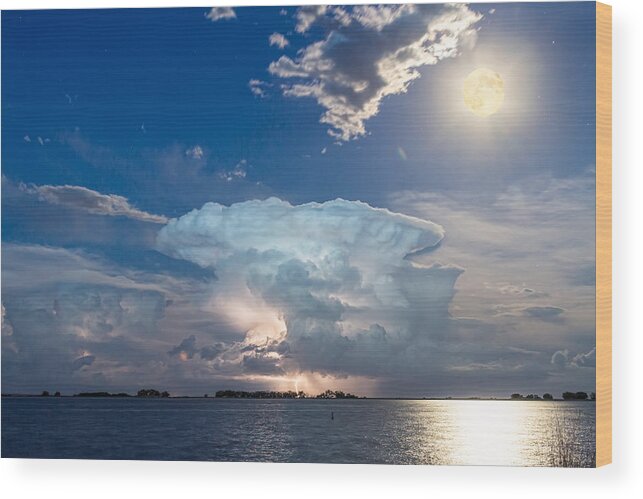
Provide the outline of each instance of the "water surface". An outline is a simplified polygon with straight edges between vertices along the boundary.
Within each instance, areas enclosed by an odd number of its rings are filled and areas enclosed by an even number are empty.
[[[2,457],[230,461],[306,462],[313,463],[460,464],[543,466],[562,465],[591,466],[595,452],[595,404],[590,402],[370,400],[305,400],[52,398],[24,398],[2,397]]]

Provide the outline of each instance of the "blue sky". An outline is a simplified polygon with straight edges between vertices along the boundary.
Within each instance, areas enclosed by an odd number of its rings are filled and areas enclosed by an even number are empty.
[[[160,383],[177,394],[240,386],[318,389],[339,386],[367,395],[502,395],[512,391],[594,390],[593,268],[595,121],[594,3],[560,3],[303,8],[171,9],[12,11],[2,13],[2,213],[3,391],[50,389],[75,390],[95,387],[132,390],[141,384]],[[465,77],[479,66],[498,72],[505,84],[505,103],[498,113],[482,119],[464,107],[461,88]]]

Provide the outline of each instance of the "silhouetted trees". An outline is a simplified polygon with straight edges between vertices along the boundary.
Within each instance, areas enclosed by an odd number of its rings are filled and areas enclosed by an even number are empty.
[[[81,392],[73,396],[76,397],[91,397],[95,398],[108,397],[133,397],[130,394],[122,392],[117,393],[113,393],[103,391],[99,392]],[[171,394],[167,391],[160,392],[160,391],[153,389],[142,389],[137,392],[136,397],[147,398],[169,398]]]
[[[550,401],[555,400],[551,393],[547,393],[543,394],[542,399],[538,394],[533,394],[523,395],[518,393],[514,393],[509,397],[513,400],[543,400]],[[573,392],[567,391],[562,394],[563,400],[588,400],[589,397],[591,400],[595,400],[595,395],[593,392],[590,396],[585,392]]]
[[[42,398],[43,397],[49,397],[50,395],[49,391],[45,390],[41,393]]]
[[[336,391],[328,390],[316,396],[312,397],[302,391],[256,391],[252,392],[229,390],[220,390],[215,393],[215,398],[238,398],[261,399],[289,399],[306,398],[329,399],[354,399],[358,398],[357,396],[349,393],[345,393],[342,391]]]
[[[94,398],[111,397],[131,397],[131,395],[122,392],[120,393],[98,392],[81,392],[73,396],[75,397],[90,397]]]
[[[231,390],[220,390],[215,393],[215,398],[244,398],[267,399],[281,399],[285,398],[289,399],[300,398],[307,398],[306,394],[302,391],[297,392],[293,391],[286,391],[282,392],[278,391],[255,391],[251,392]]]
[[[537,400],[541,400],[540,396],[536,394],[530,394],[523,396],[524,395],[517,393],[515,393],[511,395],[511,399],[514,400],[532,400],[530,401]]]
[[[142,389],[137,392],[137,397],[154,398],[169,398],[170,396],[169,392],[165,391],[161,392],[155,389]]]
[[[578,392],[571,392],[567,391],[562,394],[563,399],[566,400],[587,400],[589,395],[585,392],[580,391]]]
[[[323,399],[353,399],[358,398],[357,396],[349,393],[345,393],[342,391],[337,391],[327,390],[321,394],[318,395],[314,398]]]

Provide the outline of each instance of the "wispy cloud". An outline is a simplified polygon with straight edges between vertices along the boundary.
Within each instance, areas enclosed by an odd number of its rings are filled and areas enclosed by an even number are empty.
[[[554,353],[551,358],[551,364],[559,369],[576,368],[595,368],[596,364],[596,347],[594,347],[587,352],[580,352],[572,357],[568,349],[559,350]]]
[[[113,194],[103,194],[82,186],[62,185],[58,186],[48,185],[28,185],[22,184],[21,188],[24,192],[37,195],[43,201],[53,204],[73,208],[97,215],[122,216],[142,221],[161,224],[166,223],[168,219],[164,216],[149,213],[138,209],[131,205],[125,197]]]

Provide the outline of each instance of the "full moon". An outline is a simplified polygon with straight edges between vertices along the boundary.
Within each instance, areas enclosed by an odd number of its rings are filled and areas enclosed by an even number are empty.
[[[504,82],[500,75],[496,72],[486,68],[478,68],[470,73],[464,81],[463,92],[464,101],[469,110],[476,115],[482,117],[487,117],[496,113],[502,106],[504,99]]]

